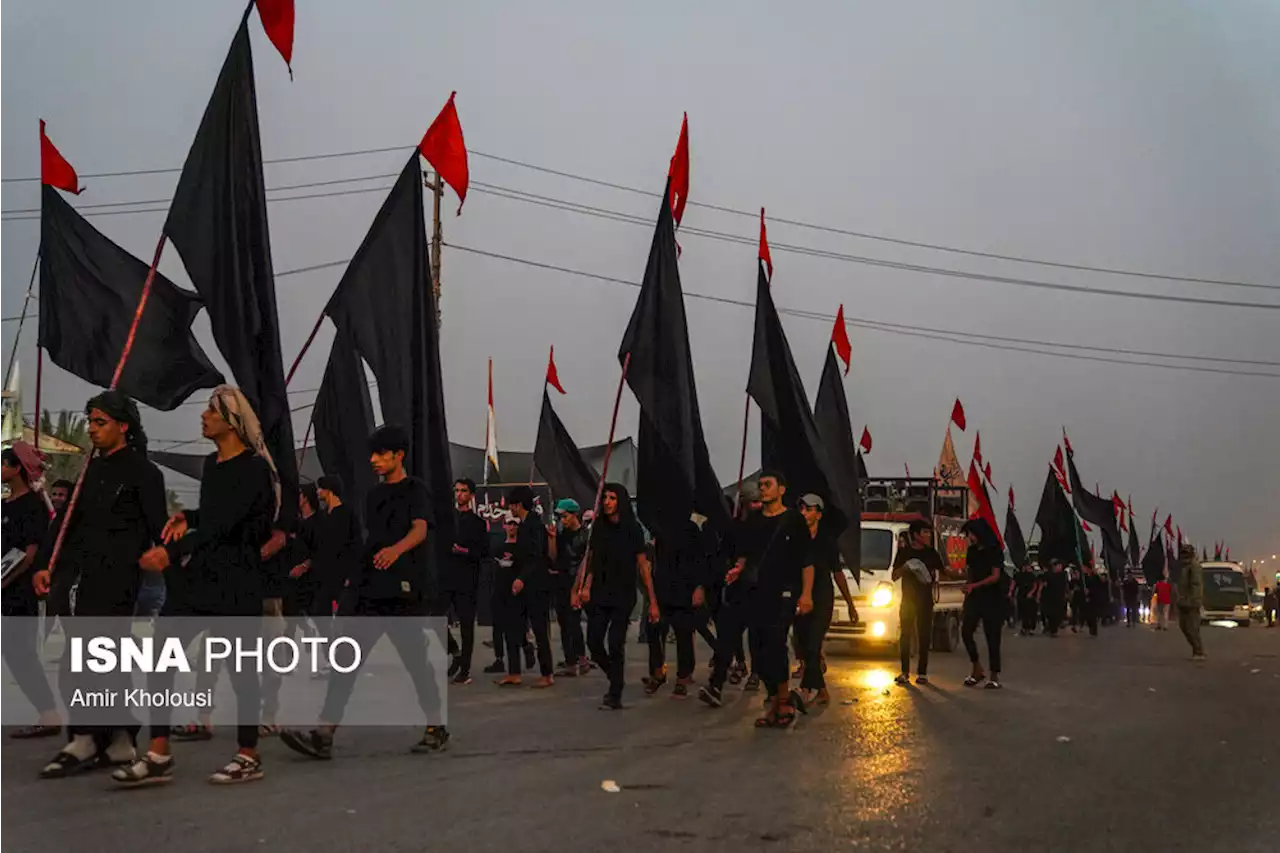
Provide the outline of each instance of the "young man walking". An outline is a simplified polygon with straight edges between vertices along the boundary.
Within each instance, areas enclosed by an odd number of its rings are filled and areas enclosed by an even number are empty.
[[[917,651],[917,684],[927,684],[929,655],[932,638],[934,591],[945,565],[933,544],[934,530],[926,520],[918,519],[911,522],[908,529],[908,543],[906,547],[900,547],[895,557],[891,577],[895,580],[901,579],[900,628],[901,672],[895,680],[901,687],[909,684],[911,651],[913,643]]]
[[[454,538],[440,576],[440,591],[432,611],[434,617],[447,617],[451,611],[460,625],[461,645],[456,647],[450,634],[450,651],[453,656],[449,672],[453,685],[465,685],[471,683],[471,668],[473,656],[478,589],[481,563],[488,553],[488,527],[475,511],[475,483],[463,477],[454,483]]]
[[[513,564],[502,582],[510,579],[509,597],[504,598],[504,634],[507,650],[507,675],[496,682],[499,686],[516,686],[522,682],[518,641],[523,635],[525,626],[529,625],[534,636],[540,677],[532,686],[541,688],[553,686],[553,656],[550,646],[548,589],[549,581],[546,530],[533,512],[534,498],[532,488],[518,485],[507,495],[507,504],[518,525],[513,551]]]
[[[560,631],[563,658],[557,676],[572,677],[588,674],[590,667],[587,657],[581,609],[573,606],[572,599],[573,586],[586,549],[587,533],[582,524],[580,505],[573,498],[565,498],[557,502],[555,510],[559,523],[559,529],[554,523],[547,528],[548,546],[552,563],[550,578],[552,604],[555,610]]]

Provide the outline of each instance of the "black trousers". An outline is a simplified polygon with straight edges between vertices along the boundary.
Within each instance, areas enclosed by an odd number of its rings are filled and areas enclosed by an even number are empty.
[[[746,606],[739,602],[724,602],[719,608],[716,618],[717,644],[710,684],[716,688],[721,688],[727,679],[729,669],[734,660],[745,662],[743,634],[746,629]],[[747,632],[752,640],[757,639],[759,635],[754,630]],[[753,666],[757,658],[753,651]]]
[[[502,604],[505,620],[504,635],[508,675],[517,676],[521,674],[521,651],[525,644],[527,626],[532,630],[540,673],[544,678],[553,675],[553,655],[551,651],[549,629],[550,624],[549,599],[546,592],[525,587],[519,595],[506,596]]]
[[[1140,607],[1137,598],[1130,600],[1126,598],[1125,602],[1126,626],[1134,626],[1138,624],[1139,614]]]
[[[766,687],[769,696],[774,696],[778,694],[783,684],[789,680],[790,664],[787,638],[795,619],[795,599],[785,599],[778,610],[767,615],[770,617],[754,626],[756,648],[753,652],[753,665]]]
[[[922,601],[915,601],[904,598],[900,607],[900,643],[901,673],[910,675],[911,650],[913,643],[918,655],[917,674],[921,676],[927,676],[933,625],[933,598],[929,597]]]
[[[572,607],[571,598],[572,587],[566,586],[553,590],[552,599],[560,631],[562,651],[567,666],[573,666],[580,660],[586,657],[586,646],[582,623],[582,611]]]
[[[1038,619],[1038,607],[1035,599],[1028,597],[1021,597],[1018,601],[1018,606],[1022,631],[1029,633],[1034,633]]]
[[[690,607],[660,606],[661,616],[659,621],[648,626],[647,638],[649,647],[649,673],[657,673],[666,663],[666,640],[669,629],[675,633],[677,665],[677,679],[691,679],[696,665],[694,639],[699,613]]]
[[[1045,618],[1046,628],[1049,634],[1056,634],[1062,626],[1064,620],[1065,602],[1059,599],[1048,598],[1042,602]]]
[[[460,626],[461,647],[455,649],[450,633],[450,653],[459,655],[460,674],[470,674],[474,649],[477,598],[475,590],[455,590],[441,589],[433,601],[430,613],[433,617],[447,617],[452,610]]]
[[[625,677],[625,646],[630,617],[635,605],[635,600],[617,603],[591,604],[588,608],[588,620],[587,643],[593,658],[607,676],[609,682],[608,695],[617,699],[621,699]]]
[[[1001,671],[1000,647],[1003,627],[1004,608],[1003,599],[975,600],[971,597],[965,601],[962,628],[962,639],[971,663],[978,663],[979,657],[975,636],[978,625],[982,624],[988,647],[989,669],[994,676]]]
[[[797,654],[804,662],[804,673],[800,685],[802,689],[820,690],[825,688],[825,678],[822,672],[822,651],[825,638],[833,617],[834,607],[834,598],[815,600],[813,611],[808,614],[796,616],[794,624],[794,632],[797,648]]]
[[[244,722],[237,726],[237,743],[240,748],[249,749],[257,748],[261,710],[261,687],[258,673],[249,665],[242,667],[228,666],[228,673],[236,698],[239,718]],[[180,623],[163,619],[157,621],[155,648],[161,648],[169,637],[178,637],[183,647],[187,648],[202,631],[199,617],[212,615],[186,612],[166,614],[184,617]],[[151,708],[150,728],[151,738],[165,738],[169,736],[172,710],[165,702]],[[152,691],[167,691],[173,688],[177,676],[172,670],[152,672],[147,679],[147,690]],[[210,619],[211,625],[217,619]]]
[[[389,599],[385,600],[361,600],[356,606],[356,615],[341,618],[337,626],[339,634],[353,638],[362,650],[362,666],[343,674],[336,669],[331,674],[320,718],[322,723],[336,725],[341,722],[358,677],[371,652],[384,635],[391,641],[414,685],[417,701],[429,725],[442,718],[443,706],[435,674],[428,657],[423,620],[412,618],[420,613],[420,607],[406,600]],[[402,617],[388,620],[367,618],[374,617]]]

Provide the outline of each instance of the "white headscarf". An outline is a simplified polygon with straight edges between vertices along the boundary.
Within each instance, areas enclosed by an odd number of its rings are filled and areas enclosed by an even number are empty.
[[[281,486],[277,467],[266,445],[260,423],[248,400],[240,389],[229,385],[220,385],[213,390],[209,403],[220,415],[240,438],[244,444],[267,463],[270,471],[275,506],[273,521],[278,518],[281,505]]]

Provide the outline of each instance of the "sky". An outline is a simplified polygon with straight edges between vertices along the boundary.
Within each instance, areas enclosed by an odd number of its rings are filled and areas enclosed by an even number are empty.
[[[1179,365],[1280,374],[1280,51],[1280,7],[1269,0],[1086,2],[754,3],[361,3],[318,0],[298,4],[292,80],[255,19],[250,21],[265,159],[404,146],[382,153],[266,165],[267,187],[375,175],[364,182],[272,193],[274,198],[363,188],[371,191],[269,204],[276,272],[349,259],[410,149],[454,89],[475,183],[460,217],[446,199],[442,347],[450,439],[483,446],[486,363],[492,357],[500,446],[532,447],[548,346],[553,345],[566,395],[555,405],[579,444],[604,442],[619,371],[616,352],[638,291],[628,286],[478,255],[458,246],[639,282],[659,199],[500,162],[495,156],[660,194],[683,112],[689,113],[692,160],[690,200],[750,213],[768,208],[778,307],[817,313],[956,332],[949,341],[855,326],[852,368],[846,381],[855,436],[867,423],[876,443],[867,463],[872,475],[926,474],[936,462],[953,399],[964,401],[970,429],[955,439],[965,462],[977,428],[1000,494],[1013,485],[1023,526],[1029,529],[1049,461],[1066,425],[1084,482],[1132,496],[1141,531],[1158,505],[1198,544],[1226,539],[1236,559],[1280,553],[1279,379],[1082,360],[1079,356],[1170,362],[1079,348],[1085,346],[1273,363],[1265,366],[1181,358]],[[3,210],[38,208],[38,170],[37,119],[80,174],[174,168],[158,175],[88,178],[75,206],[168,198],[242,11],[240,2],[5,2],[0,16]],[[736,479],[755,287],[755,246],[684,234],[681,269],[705,433],[721,481]],[[291,362],[343,271],[337,266],[278,278],[283,351]],[[7,215],[0,228],[3,317],[18,316],[37,248],[39,221]],[[1071,286],[1270,305],[1256,308],[1089,294],[895,268],[783,250],[786,244],[870,259]],[[788,225],[773,217],[890,238],[1077,265],[1269,285],[1270,290],[1125,276],[979,257]],[[782,318],[809,395],[815,394],[832,322],[790,315]],[[94,225],[139,257],[150,258],[164,213],[93,216]],[[153,446],[197,437],[201,397],[172,413],[144,412]],[[313,401],[333,331],[327,321],[291,384],[293,407]],[[752,217],[690,205],[683,226],[757,238]],[[86,384],[48,365],[43,406],[78,409],[92,391]],[[513,201],[480,183],[640,217],[638,224]],[[34,322],[18,341],[26,409],[34,404]],[[1072,344],[1048,356],[1042,343],[973,346],[976,334]],[[633,434],[638,410],[626,392],[617,435]],[[168,252],[160,270],[185,286],[180,258]],[[758,423],[749,433],[748,471],[758,459]],[[203,314],[196,333],[220,366]],[[295,436],[304,435],[310,409],[295,413]],[[2,323],[6,358],[18,324]],[[746,307],[687,296],[693,293],[748,302]],[[173,478],[189,504],[195,486]]]

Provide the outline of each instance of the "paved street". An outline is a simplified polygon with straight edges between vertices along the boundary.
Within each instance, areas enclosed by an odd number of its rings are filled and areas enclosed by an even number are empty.
[[[453,748],[440,757],[407,754],[417,732],[406,729],[343,730],[330,763],[310,763],[272,741],[264,742],[265,781],[224,790],[204,784],[204,776],[233,752],[234,734],[222,729],[211,743],[178,746],[178,779],[166,788],[118,792],[101,772],[61,782],[40,782],[35,773],[55,744],[5,744],[3,752],[4,851],[153,849],[183,851],[279,850],[302,851],[467,850],[471,851],[706,850],[1209,851],[1273,851],[1280,829],[1280,630],[1205,628],[1209,664],[1192,665],[1180,634],[1109,628],[1100,637],[1006,638],[1005,691],[965,690],[963,654],[936,655],[931,688],[902,690],[889,684],[897,665],[886,657],[831,655],[834,703],[786,732],[752,730],[760,699],[726,691],[731,702],[718,711],[629,688],[624,713],[598,712],[601,676],[561,681],[552,691],[500,691],[484,679],[450,693]],[[629,644],[634,679],[641,675],[642,646]],[[620,793],[602,791],[603,780],[616,781]]]

